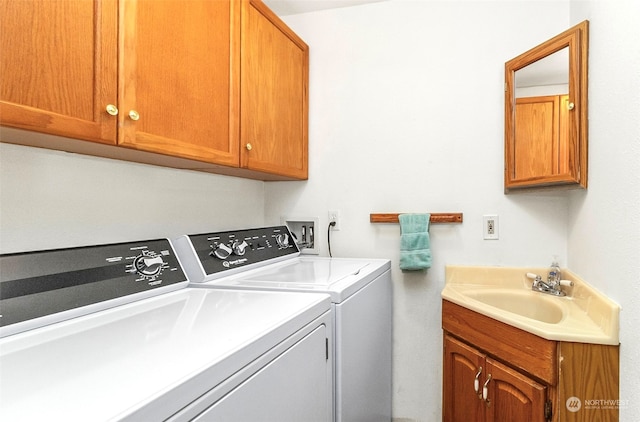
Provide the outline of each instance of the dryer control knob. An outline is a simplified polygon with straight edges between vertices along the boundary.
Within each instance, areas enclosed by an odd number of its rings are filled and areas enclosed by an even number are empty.
[[[278,234],[276,237],[277,244],[281,247],[288,247],[289,245],[289,236],[286,234]]]
[[[214,249],[210,254],[210,255],[215,256],[220,259],[225,259],[231,254],[232,250],[230,247],[224,244],[220,243],[215,245]]]
[[[240,256],[245,254],[247,246],[248,247],[249,246],[247,242],[243,240],[242,241],[238,240],[235,240],[232,246],[233,251],[235,255],[239,255]]]

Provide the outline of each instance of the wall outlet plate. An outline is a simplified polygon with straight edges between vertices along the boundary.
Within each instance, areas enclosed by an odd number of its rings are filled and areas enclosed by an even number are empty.
[[[497,214],[490,215],[483,215],[483,238],[486,240],[495,240],[499,239],[499,219]]]
[[[281,216],[281,223],[287,226],[294,237],[294,240],[297,244],[301,254],[310,254],[319,255],[319,240],[320,236],[319,227],[319,217],[297,217]]]
[[[340,211],[338,210],[329,210],[328,213],[328,219],[329,223],[334,222],[335,222],[335,225],[331,227],[331,230],[335,231],[339,231],[341,226],[340,223]]]

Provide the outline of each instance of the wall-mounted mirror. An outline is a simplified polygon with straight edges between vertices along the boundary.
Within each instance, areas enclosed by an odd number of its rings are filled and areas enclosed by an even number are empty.
[[[587,126],[588,21],[585,21],[505,63],[505,192],[515,189],[565,187],[587,187]]]

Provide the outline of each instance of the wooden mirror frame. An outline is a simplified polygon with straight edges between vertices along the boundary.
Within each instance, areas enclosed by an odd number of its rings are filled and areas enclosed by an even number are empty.
[[[577,25],[505,63],[505,173],[504,182],[505,194],[514,189],[568,187],[587,188],[588,116],[587,110],[588,60],[588,21],[584,21]],[[560,50],[569,47],[569,103],[573,103],[573,108],[568,113],[568,131],[566,150],[566,158],[557,154],[562,163],[559,167],[566,170],[553,174],[545,174],[523,177],[516,177],[516,168],[518,164],[523,165],[526,161],[518,162],[516,155],[515,122],[515,72]]]

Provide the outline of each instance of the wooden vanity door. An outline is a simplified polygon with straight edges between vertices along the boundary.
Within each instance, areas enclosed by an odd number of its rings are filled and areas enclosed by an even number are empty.
[[[538,383],[532,379],[490,358],[486,358],[486,376],[491,376],[491,380],[487,385],[488,389],[486,411],[487,421],[507,421],[540,422],[546,421],[545,414],[546,387]]]
[[[481,392],[483,377],[485,356],[473,348],[446,334],[444,338],[443,381],[443,422],[460,422],[464,421],[485,422],[484,401],[476,394],[474,386],[476,376],[481,367],[483,370],[478,379],[479,387]]]

